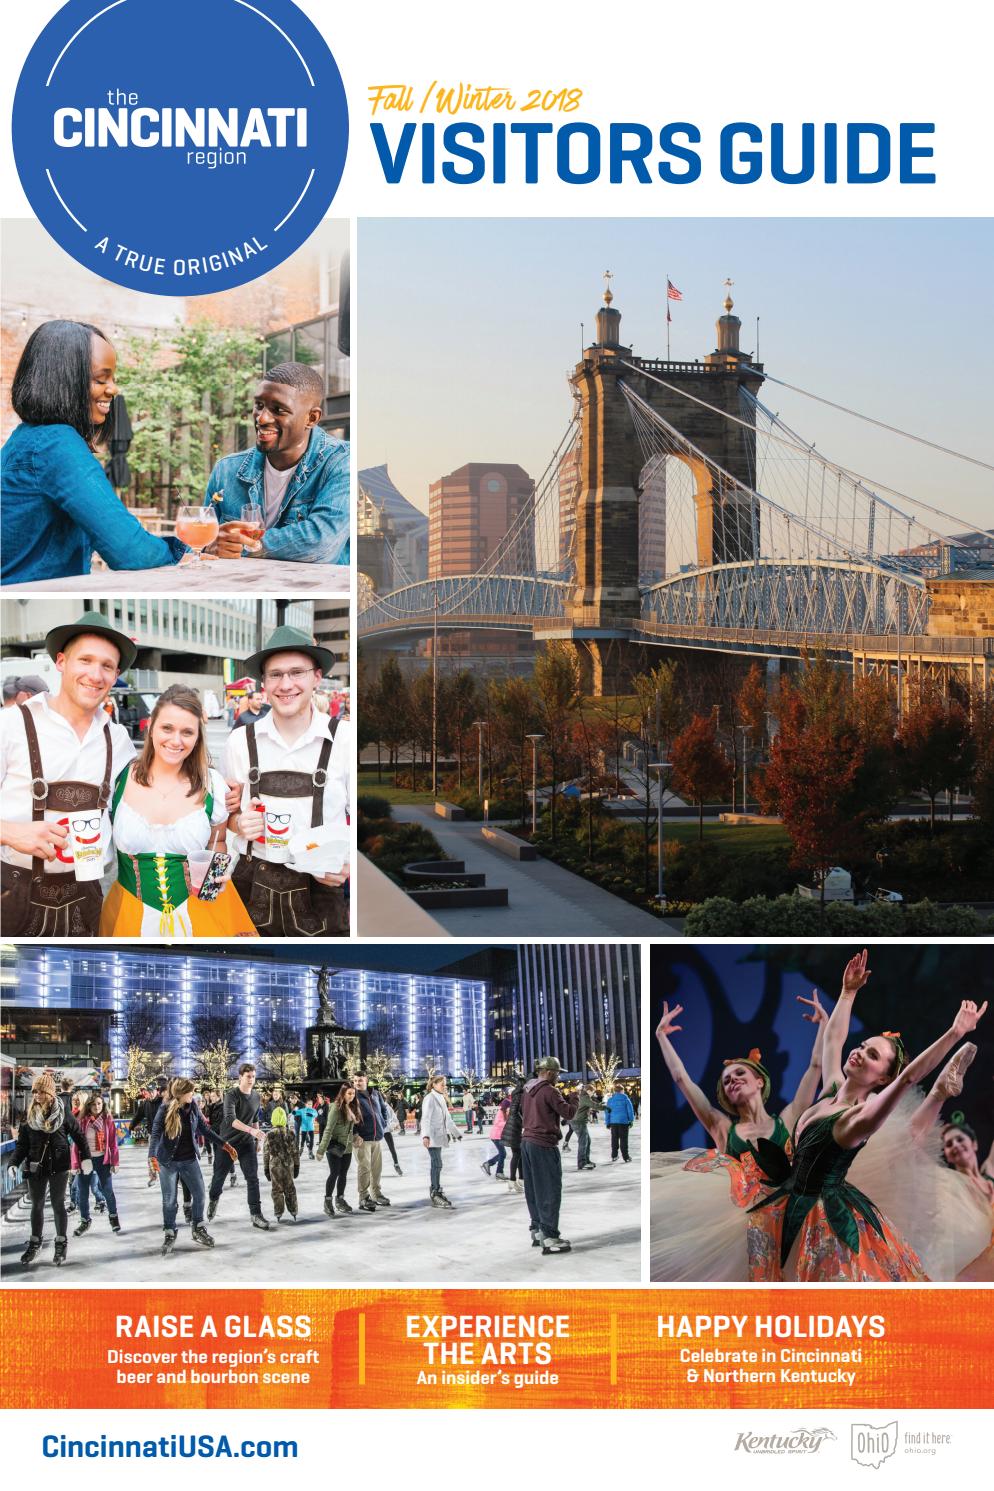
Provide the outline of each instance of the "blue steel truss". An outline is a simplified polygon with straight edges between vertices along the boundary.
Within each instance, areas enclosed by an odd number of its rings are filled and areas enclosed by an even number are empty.
[[[920,635],[926,631],[928,596],[923,579],[870,564],[828,560],[809,561],[761,560],[688,571],[659,582],[642,593],[640,618],[632,617],[633,628],[641,621],[684,627],[744,629],[845,636]],[[527,631],[544,622],[565,619],[570,583],[541,576],[453,576],[414,584],[375,599],[359,613],[359,635],[431,630],[435,622],[436,595],[439,627],[491,628]]]
[[[760,560],[689,571],[666,579],[642,593],[642,620],[663,624],[841,635],[917,635],[925,632],[929,602],[924,579],[867,563],[818,559],[804,563],[787,560]]]

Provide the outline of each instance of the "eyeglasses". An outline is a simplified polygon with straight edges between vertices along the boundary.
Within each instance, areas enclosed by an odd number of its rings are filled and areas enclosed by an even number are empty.
[[[285,671],[275,671],[267,672],[264,676],[264,682],[268,685],[278,683],[285,680],[295,684],[302,682],[318,670],[312,669],[297,668]]]
[[[74,832],[78,835],[89,832],[96,832],[101,827],[101,816],[93,818],[73,818],[71,822]]]

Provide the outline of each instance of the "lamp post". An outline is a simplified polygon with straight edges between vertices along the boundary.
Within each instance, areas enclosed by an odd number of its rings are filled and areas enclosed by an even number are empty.
[[[743,793],[742,808],[743,814],[748,814],[747,779],[747,765],[748,737],[751,732],[751,727],[747,726],[738,726],[743,736]]]
[[[663,810],[664,788],[663,773],[672,769],[672,763],[665,761],[648,764],[648,771],[655,774],[657,779],[657,900],[661,909],[665,906],[663,850]]]
[[[532,804],[532,837],[535,837],[537,830],[537,758],[538,742],[545,738],[543,733],[527,734],[526,738],[532,743],[533,765]]]
[[[434,799],[437,795],[437,668],[438,646],[438,588],[436,583],[433,593],[432,674],[431,748],[432,764],[432,795]]]
[[[488,722],[485,720],[475,720],[474,725],[478,731],[478,798],[482,804],[482,789],[483,773],[482,750],[482,735],[483,729],[487,727]]]

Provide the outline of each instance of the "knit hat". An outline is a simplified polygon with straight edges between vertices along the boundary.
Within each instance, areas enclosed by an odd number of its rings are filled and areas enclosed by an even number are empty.
[[[56,1089],[54,1076],[48,1072],[44,1072],[34,1079],[32,1086],[33,1095],[40,1097],[45,1095],[55,1098]]]
[[[271,1111],[270,1120],[271,1126],[275,1128],[283,1128],[287,1127],[287,1115],[285,1111],[282,1107],[278,1106]]]

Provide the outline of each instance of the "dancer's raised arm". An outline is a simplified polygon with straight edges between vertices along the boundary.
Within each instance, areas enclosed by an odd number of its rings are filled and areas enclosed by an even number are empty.
[[[932,1071],[960,1039],[972,1031],[987,1010],[987,1001],[979,1009],[974,1001],[963,1001],[952,1025],[939,1039],[905,1066],[881,1092],[871,1095],[866,1102],[843,1114],[836,1125],[835,1138],[842,1148],[851,1148],[864,1141],[879,1129],[896,1106],[903,1092],[920,1081]]]
[[[687,1100],[695,1115],[714,1140],[719,1149],[724,1146],[732,1119],[712,1105],[700,1087],[692,1081],[681,1059],[672,1044],[670,1036],[683,1028],[674,1023],[683,1012],[683,1006],[676,1005],[670,1010],[664,1001],[662,1016],[655,1033],[667,1068],[675,1084]]]
[[[866,949],[850,959],[845,969],[839,998],[829,1018],[824,1032],[822,1059],[825,1088],[842,1085],[844,1078],[842,1066],[842,1052],[848,1037],[853,1005],[856,995],[870,977],[870,971],[867,967],[868,953]]]
[[[816,1031],[808,1066],[799,1083],[793,1098],[781,1113],[781,1117],[788,1130],[792,1132],[797,1119],[816,1099],[822,1076],[822,1057],[825,1031],[829,1016],[820,1001],[817,990],[812,990],[812,997],[797,996],[798,1002],[809,1006],[812,1012],[803,1014],[804,1019],[815,1024]]]

